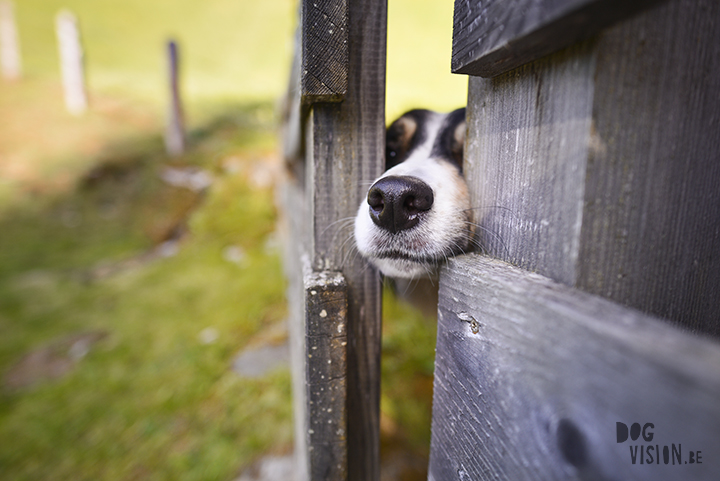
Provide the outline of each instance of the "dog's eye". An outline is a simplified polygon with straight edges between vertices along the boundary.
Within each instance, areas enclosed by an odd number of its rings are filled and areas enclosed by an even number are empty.
[[[397,156],[397,152],[394,150],[389,150],[388,152],[388,156],[392,158],[396,157]]]

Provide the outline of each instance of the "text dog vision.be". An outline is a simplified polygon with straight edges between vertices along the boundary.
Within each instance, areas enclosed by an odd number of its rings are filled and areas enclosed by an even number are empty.
[[[648,443],[652,442],[654,435],[654,431],[655,427],[653,423],[647,423],[642,426],[638,423],[633,423],[629,430],[627,425],[621,422],[616,422],[617,434],[617,443],[625,443],[630,437],[631,441],[636,441],[642,435],[643,440]],[[689,451],[687,459],[683,461],[681,444],[677,444],[672,443],[670,447],[666,445],[662,447],[662,461],[665,465],[672,464],[702,464],[702,460],[701,451]],[[645,445],[630,445],[631,464],[661,464],[660,446],[651,444]]]

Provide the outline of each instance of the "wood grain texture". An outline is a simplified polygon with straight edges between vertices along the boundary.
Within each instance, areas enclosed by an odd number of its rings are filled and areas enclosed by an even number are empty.
[[[577,285],[582,289],[675,321],[693,331],[720,336],[720,170],[720,22],[720,3],[712,0],[692,1],[676,0],[616,27],[598,39],[595,88],[593,100],[594,130],[590,132],[590,148],[586,172],[584,221],[581,233]]]
[[[670,320],[696,332],[720,336],[720,264],[720,188],[720,115],[720,42],[720,25],[713,20],[720,15],[720,6],[711,0],[693,1],[675,0],[621,23],[597,37],[491,80],[476,78],[470,80],[465,174],[470,183],[477,219],[482,225],[481,241],[491,255],[581,289]]]
[[[315,270],[333,269],[341,271],[348,285],[348,434],[348,479],[362,481],[379,479],[380,368],[381,300],[380,279],[376,271],[367,266],[354,250],[351,234],[351,220],[365,195],[367,187],[383,170],[385,146],[385,59],[387,5],[385,0],[362,0],[349,3],[349,53],[348,90],[343,102],[335,104],[322,103],[313,105],[308,124],[306,145],[308,166],[306,184],[313,187],[308,196],[311,227],[311,267]]]
[[[347,389],[347,286],[343,277],[339,272],[306,272],[304,283],[306,314],[305,367],[307,413],[305,435],[307,439],[310,480],[341,481],[347,479],[347,413],[346,409]]]
[[[349,3],[349,34],[348,90],[343,102],[334,104],[322,103],[313,105],[307,128],[307,178],[309,211],[314,213],[311,219],[311,267],[315,270],[339,270],[348,284],[348,453],[348,479],[352,481],[379,480],[379,433],[381,302],[380,278],[376,271],[368,267],[355,251],[351,235],[352,220],[370,182],[382,173],[384,165],[384,108],[387,5],[385,0],[360,0]]]
[[[457,73],[493,77],[530,62],[599,33],[604,27],[665,0],[638,0],[630,2],[619,0],[455,0],[452,60],[452,72]]]
[[[585,172],[584,165],[588,155],[588,137],[592,123],[592,101],[594,66],[591,43],[584,43],[497,79],[489,80],[472,78],[469,85],[468,122],[468,137],[466,141],[465,175],[471,188],[472,205],[476,207],[475,218],[481,223],[480,242],[492,255],[529,270],[535,270],[566,284],[573,285],[577,277],[578,252],[584,197]]]
[[[352,238],[352,220],[370,182],[382,172],[384,165],[384,111],[386,31],[387,5],[385,0],[360,0],[347,3],[347,89],[341,102],[331,102],[320,96],[301,94],[302,108],[290,106],[285,117],[301,127],[286,126],[284,130],[292,136],[286,139],[287,159],[296,173],[301,165],[304,169],[301,177],[290,178],[284,200],[287,210],[286,219],[292,227],[288,244],[303,246],[287,248],[286,263],[289,278],[293,329],[293,360],[303,352],[305,339],[299,340],[297,309],[302,307],[303,294],[296,281],[304,263],[313,272],[334,271],[342,273],[347,286],[347,368],[345,409],[347,413],[347,479],[354,481],[376,481],[379,477],[379,439],[381,295],[379,274],[358,257]],[[296,435],[303,438],[296,441],[300,467],[308,463],[310,446],[305,442],[304,422],[314,423],[308,399],[304,406],[296,403]],[[303,385],[307,375],[294,370],[294,389],[296,400],[304,397]]]
[[[344,100],[348,86],[348,64],[349,58],[348,31],[348,0],[303,0],[301,10],[302,40],[302,71],[301,80],[303,101],[307,103],[324,102],[338,102]]]
[[[659,320],[487,257],[473,255],[452,259],[441,274],[439,319],[435,378],[430,479],[436,481],[489,479],[503,480],[717,480],[720,472],[716,459],[720,449],[720,345],[678,331]],[[631,446],[680,448],[681,464],[649,463],[647,455],[632,464]],[[617,442],[616,422],[628,425],[653,423],[653,439]],[[702,464],[690,464],[690,451],[701,451]]]

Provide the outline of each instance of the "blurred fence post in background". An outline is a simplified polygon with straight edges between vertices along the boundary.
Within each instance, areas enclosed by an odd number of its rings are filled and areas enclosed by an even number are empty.
[[[171,95],[165,137],[166,150],[169,155],[174,156],[183,154],[185,150],[185,140],[183,111],[179,88],[179,58],[177,42],[170,40],[167,45],[167,50],[169,71],[170,95]]]
[[[85,84],[84,59],[77,19],[71,11],[63,10],[56,16],[56,30],[58,41],[63,85],[66,108],[72,115],[81,115],[88,109],[88,102]]]
[[[0,66],[3,78],[10,80],[15,80],[20,78],[22,74],[20,49],[14,13],[14,4],[8,0],[0,0]]]

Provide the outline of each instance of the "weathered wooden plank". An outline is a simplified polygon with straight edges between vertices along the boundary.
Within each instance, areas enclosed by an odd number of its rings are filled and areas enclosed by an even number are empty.
[[[502,77],[491,80],[471,78],[467,116],[469,133],[467,141],[464,172],[469,183],[476,221],[481,222],[480,242],[492,255],[530,270],[535,270],[566,284],[573,285],[577,278],[579,242],[585,186],[585,162],[588,156],[589,136],[592,126],[592,100],[594,68],[591,43],[584,43]]]
[[[304,289],[306,305],[305,361],[306,397],[307,404],[306,429],[308,452],[309,480],[341,481],[347,479],[347,416],[346,409],[347,387],[347,286],[341,273],[324,271],[306,273],[304,280]]]
[[[596,85],[593,98],[594,128],[589,137],[590,149],[587,162],[584,218],[580,241],[578,287],[650,313],[674,320],[691,330],[720,336],[720,194],[720,22],[720,2],[712,0],[676,0],[611,30],[599,38],[596,66]]]
[[[382,172],[384,165],[384,109],[387,0],[357,0],[348,4],[348,88],[343,102],[313,104],[308,121],[306,147],[308,202],[312,213],[310,241],[311,267],[315,270],[339,270],[348,284],[348,375],[347,381],[348,437],[348,479],[352,481],[379,480],[379,434],[381,299],[379,276],[356,255],[351,237],[351,222],[370,182]]]
[[[281,107],[282,122],[281,129],[282,153],[285,162],[293,181],[303,182],[305,177],[304,166],[305,149],[304,142],[304,128],[307,120],[308,106],[302,104],[301,80],[302,56],[300,29],[297,28],[295,35],[293,59],[291,65],[287,92],[282,100]]]
[[[302,69],[301,80],[303,101],[307,103],[324,102],[338,102],[344,100],[348,87],[348,64],[349,58],[348,31],[348,0],[303,0],[301,12],[302,36]]]
[[[720,451],[720,345],[681,332],[659,320],[487,257],[472,255],[451,260],[441,275],[430,470],[430,480],[474,479],[521,480],[716,480],[720,474],[717,455]],[[644,432],[651,440],[642,437],[618,442],[617,422],[627,425],[653,423]],[[668,463],[656,455],[667,446],[670,455]],[[673,450],[681,454],[680,463],[673,456]]]
[[[293,360],[304,353],[306,342],[302,320],[297,319],[296,311],[305,297],[297,279],[303,262],[314,272],[337,271],[342,273],[347,286],[347,369],[345,406],[347,410],[347,479],[354,481],[376,481],[379,477],[380,302],[381,296],[379,277],[376,271],[366,266],[354,250],[351,234],[352,219],[369,183],[382,172],[384,164],[384,116],[386,21],[386,0],[357,0],[347,4],[347,87],[342,102],[328,103],[341,98],[310,94],[298,88],[299,96],[293,93],[295,82],[291,80],[290,98],[302,97],[297,104],[287,105],[286,118],[296,125],[286,125],[285,158],[293,167],[284,195],[286,218],[291,227],[286,258],[290,287]],[[304,389],[308,373],[294,369],[296,428],[296,446],[300,476],[316,471],[312,463],[322,464],[321,458],[313,459],[304,428],[316,420]],[[329,471],[336,458],[324,457]],[[334,5],[334,2],[321,2],[317,5]]]
[[[621,23],[597,37],[495,79],[470,78],[468,114],[469,130],[465,168],[478,220],[482,225],[480,239],[491,255],[581,289],[671,320],[697,332],[720,335],[720,258],[716,253],[720,244],[720,164],[717,157],[720,150],[720,55],[720,25],[713,20],[720,15],[720,4],[711,0],[690,1],[675,0]]]
[[[280,218],[278,224],[283,231],[284,245],[283,265],[288,282],[287,294],[288,306],[288,320],[290,363],[292,376],[293,392],[295,463],[297,481],[309,481],[309,455],[307,439],[308,408],[306,383],[306,314],[305,273],[309,271],[309,259],[307,247],[306,205],[304,193],[300,185],[291,178],[286,178],[283,186],[278,191],[283,209],[279,210]]]
[[[452,72],[489,77],[496,76],[596,34],[613,23],[665,0],[638,0],[630,2],[618,0],[455,0],[452,64]]]

